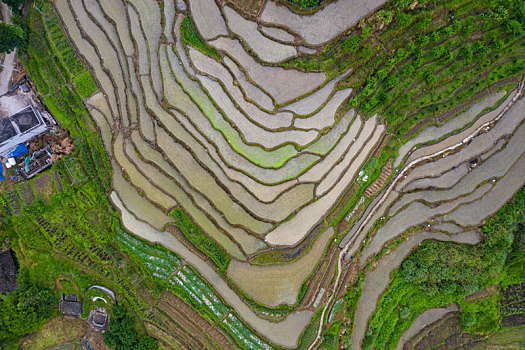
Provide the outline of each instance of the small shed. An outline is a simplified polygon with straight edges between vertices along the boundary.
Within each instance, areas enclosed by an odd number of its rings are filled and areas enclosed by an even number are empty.
[[[68,315],[76,316],[80,316],[82,309],[81,303],[78,300],[78,298],[76,294],[72,294],[62,293],[61,295],[61,299],[59,302],[59,308],[62,313]]]
[[[90,319],[92,324],[96,327],[101,328],[105,327],[107,322],[108,318],[107,312],[105,308],[96,306],[94,310],[91,312]]]

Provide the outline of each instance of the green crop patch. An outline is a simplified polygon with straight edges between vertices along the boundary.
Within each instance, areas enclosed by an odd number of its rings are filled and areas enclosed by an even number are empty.
[[[221,57],[220,53],[214,48],[205,43],[203,39],[195,28],[195,26],[193,22],[189,16],[186,16],[181,23],[181,31],[182,41],[187,44],[190,45],[201,52],[219,61],[220,61]]]
[[[215,264],[219,267],[220,271],[225,272],[227,269],[229,264],[230,258],[226,251],[215,242],[211,237],[200,230],[200,229],[182,209],[175,209],[170,214],[175,220],[177,225],[181,230],[186,238],[200,250],[212,259]]]
[[[75,89],[82,97],[86,98],[88,97],[98,90],[98,88],[90,72],[89,71],[85,71],[73,79],[73,85]]]
[[[181,259],[176,254],[161,246],[147,243],[127,233],[119,227],[117,230],[117,239],[123,250],[130,254],[131,258],[137,260],[146,267],[153,276],[165,281],[181,264]]]

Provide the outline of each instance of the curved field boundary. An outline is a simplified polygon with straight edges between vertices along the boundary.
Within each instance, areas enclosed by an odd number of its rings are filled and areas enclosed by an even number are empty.
[[[275,323],[259,318],[239,297],[217,273],[217,272],[199,257],[190,251],[170,234],[166,232],[161,232],[146,224],[141,222],[139,227],[137,220],[128,213],[130,215],[123,215],[123,222],[126,228],[136,235],[150,242],[154,242],[159,243],[178,254],[185,260],[197,269],[202,276],[206,276],[207,281],[217,290],[225,301],[234,308],[234,309],[244,321],[273,343],[286,347],[295,347],[303,331],[309,323],[314,312],[309,311],[303,311],[290,314],[285,320]],[[112,199],[121,212],[126,214],[127,210],[114,192]]]
[[[388,199],[390,193],[409,170],[416,165],[427,160],[443,154],[449,151],[457,149],[481,133],[485,128],[501,118],[505,113],[521,96],[523,89],[525,76],[517,87],[515,96],[508,102],[494,119],[486,122],[472,131],[468,130],[469,134],[457,143],[431,154],[416,159],[407,164],[393,179],[389,185],[382,193],[380,199],[371,203],[374,205],[370,210],[367,209],[368,214],[360,221],[356,230],[352,232],[352,236],[346,235],[340,243],[346,242],[339,256],[338,265],[338,272],[334,283],[332,295],[327,302],[321,316],[321,320],[316,338],[309,348],[309,350],[314,349],[321,335],[324,324],[324,317],[332,302],[336,291],[338,289],[341,278],[343,264],[347,254],[353,246],[356,250],[357,248],[355,241],[364,235],[363,228],[367,226],[368,222],[381,207],[384,202]],[[363,325],[363,333],[358,343],[352,342],[359,345],[365,330]]]
[[[363,2],[358,0],[341,0],[328,4],[313,15],[303,16],[293,13],[285,6],[280,6],[272,1],[268,2],[261,14],[260,21],[264,24],[272,24],[281,26],[299,34],[308,44],[316,46],[325,43],[329,41],[357,23],[360,20],[386,2],[385,0],[372,0]]]
[[[441,233],[429,232],[423,232],[411,236],[394,251],[382,259],[375,269],[369,273],[366,279],[362,294],[357,308],[352,336],[352,348],[359,349],[362,341],[364,337],[368,320],[374,311],[378,300],[390,281],[390,276],[393,271],[398,268],[402,261],[409,255],[411,251],[423,241],[429,239],[433,239],[441,241],[450,241],[460,243],[465,243],[473,245],[479,243],[480,239],[479,234],[475,231],[470,231],[450,236]]]
[[[422,329],[429,324],[434,322],[438,320],[447,314],[452,312],[456,312],[460,309],[455,304],[449,306],[445,308],[437,308],[429,309],[418,315],[416,319],[409,329],[404,332],[397,345],[395,350],[403,350],[404,343],[415,335]]]
[[[484,109],[492,107],[505,95],[505,91],[496,92],[476,103],[466,111],[448,121],[443,125],[436,127],[435,126],[426,128],[414,138],[402,145],[399,149],[399,154],[394,163],[394,168],[398,167],[406,156],[414,146],[420,145],[433,140],[438,139],[458,129],[462,128],[469,123],[476,119],[477,115],[479,117]]]

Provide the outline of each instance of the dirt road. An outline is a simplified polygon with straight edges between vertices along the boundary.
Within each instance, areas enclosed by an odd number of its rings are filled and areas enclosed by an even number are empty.
[[[324,317],[331,304],[338,289],[342,274],[344,261],[346,254],[353,245],[360,232],[381,206],[395,186],[411,168],[422,162],[456,149],[462,146],[469,141],[480,134],[487,126],[500,119],[521,96],[522,97],[525,78],[524,76],[517,89],[518,93],[516,95],[497,117],[492,120],[485,123],[477,128],[469,135],[459,142],[453,145],[447,147],[434,153],[415,159],[404,167],[392,180],[390,184],[382,194],[382,198],[376,202],[374,208],[368,212],[368,214],[359,227],[353,236],[339,254],[338,271],[331,295],[323,310],[319,327],[316,339],[307,350],[313,350],[321,337],[324,324]],[[354,335],[353,338],[353,343],[356,344]]]

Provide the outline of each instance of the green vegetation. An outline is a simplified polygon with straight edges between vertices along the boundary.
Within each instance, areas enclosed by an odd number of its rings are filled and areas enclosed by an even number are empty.
[[[483,1],[467,2],[456,0],[449,0],[444,2],[422,1],[413,11],[400,1],[390,3],[363,27],[359,28],[341,40],[327,46],[324,52],[317,56],[308,56],[292,59],[285,65],[309,71],[323,71],[333,77],[352,67],[352,72],[341,83],[340,88],[352,87],[354,91],[348,107],[355,107],[362,115],[369,116],[379,113],[387,122],[389,130],[404,141],[427,124],[435,123],[435,118],[441,123],[443,118],[452,117],[446,113],[457,113],[456,108],[464,103],[470,104],[475,96],[486,93],[487,87],[505,78],[520,75],[525,68],[525,62],[522,58],[525,47],[525,38],[522,34],[525,10],[519,1],[493,2]]]
[[[212,320],[217,321],[224,317],[230,310],[217,296],[210,285],[205,280],[200,277],[194,269],[187,265],[178,271],[169,282],[171,286],[171,288],[176,294],[185,296],[185,300],[188,300],[196,309],[200,310]]]
[[[511,251],[507,254],[507,259],[499,285],[503,289],[511,285],[523,282],[523,276],[525,276],[525,228],[523,224],[518,226],[518,228],[515,233]]]
[[[297,6],[303,8],[314,8],[319,5],[320,5],[321,1],[322,0],[286,0],[295,6]]]
[[[221,272],[226,272],[230,261],[230,257],[223,248],[207,235],[200,230],[200,229],[182,209],[175,209],[170,214],[176,221],[177,226],[180,228],[184,235],[196,248],[200,250],[213,260],[213,261],[218,267]]]
[[[124,306],[120,305],[115,305],[113,309],[112,316],[107,331],[103,334],[104,343],[109,346],[114,348],[116,350],[157,350],[159,348],[155,339],[149,336],[145,336],[139,337],[134,327],[135,322],[131,314],[127,312]]]
[[[19,271],[17,280],[18,284],[18,288],[14,291],[2,297],[0,301],[0,346],[4,343],[9,344],[7,348],[16,347],[18,339],[26,334],[36,330],[42,325],[43,321],[57,314],[57,303],[53,291],[44,286],[40,285],[38,281],[33,281],[25,267]]]
[[[22,56],[21,60],[38,87],[38,91],[42,94],[47,106],[53,114],[60,122],[67,121],[70,115],[79,115],[87,113],[78,96],[87,97],[97,89],[93,78],[85,65],[79,58],[70,45],[50,2],[46,0],[37,0],[34,5],[40,8],[39,12],[34,11],[29,20],[30,33],[27,54]]]
[[[391,283],[381,298],[375,313],[370,320],[368,332],[363,345],[364,349],[377,348],[395,348],[398,339],[420,313],[427,309],[457,302],[462,310],[461,320],[466,329],[473,332],[485,333],[499,328],[501,318],[499,307],[499,293],[492,293],[488,298],[473,301],[464,300],[466,296],[496,283],[516,283],[524,281],[524,274],[519,272],[520,259],[523,259],[522,251],[525,219],[525,186],[516,195],[514,200],[505,206],[491,219],[487,220],[482,229],[484,239],[480,244],[473,246],[443,242],[425,241],[404,261],[400,268],[393,273]],[[505,271],[512,271],[509,275]]]
[[[466,301],[461,303],[461,320],[466,331],[478,333],[486,333],[498,329],[501,321],[499,295],[498,293],[494,293],[487,297],[478,301],[470,302]]]
[[[24,0],[3,0],[4,3],[13,9],[16,9],[20,7],[24,2]]]
[[[90,72],[89,71],[85,71],[73,79],[73,85],[75,89],[81,97],[86,98],[98,90],[98,88]]]
[[[10,53],[12,51],[16,48],[25,45],[25,32],[20,26],[8,24],[0,21],[0,52]]]
[[[214,48],[206,44],[196,29],[194,24],[192,20],[188,15],[181,21],[181,31],[182,41],[187,44],[190,45],[201,52],[219,61],[221,57],[220,53]]]

